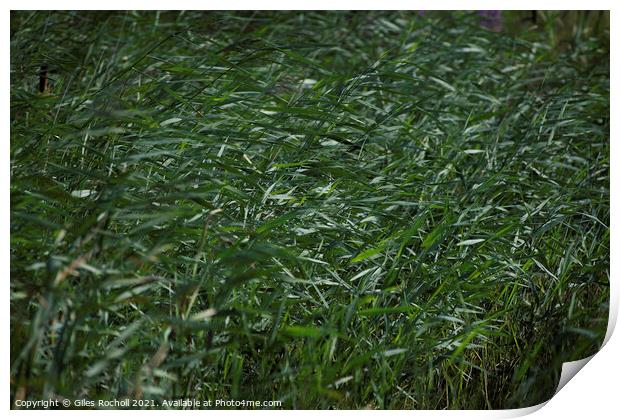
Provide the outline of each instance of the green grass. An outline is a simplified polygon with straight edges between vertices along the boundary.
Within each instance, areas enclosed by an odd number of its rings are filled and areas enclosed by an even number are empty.
[[[283,408],[510,408],[537,404],[553,395],[562,362],[594,354],[606,333],[609,294],[609,32],[582,30],[568,47],[558,50],[545,31],[523,26],[500,34],[483,29],[472,13],[418,15],[414,12],[183,12],[13,12],[11,20],[11,399],[69,398],[222,399],[281,400]],[[50,91],[37,93],[40,66],[49,65]]]

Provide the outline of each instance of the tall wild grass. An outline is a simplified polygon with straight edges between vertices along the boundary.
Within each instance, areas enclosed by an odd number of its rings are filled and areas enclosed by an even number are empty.
[[[591,355],[599,348],[607,326],[609,276],[609,58],[607,25],[574,33],[560,46],[549,37],[553,14],[541,15],[535,25],[505,11],[505,30],[489,31],[473,13],[358,12],[21,12],[11,14],[11,399],[73,398],[222,399],[281,400],[284,408],[509,408],[537,404],[553,395],[562,362]]]

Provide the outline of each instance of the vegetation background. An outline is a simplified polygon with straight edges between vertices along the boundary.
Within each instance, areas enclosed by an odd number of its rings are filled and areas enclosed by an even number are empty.
[[[554,393],[562,362],[594,354],[606,333],[609,292],[609,12],[596,12],[274,12],[18,12],[11,13],[11,400],[54,398],[232,399],[281,400],[284,408],[516,408],[541,403]]]

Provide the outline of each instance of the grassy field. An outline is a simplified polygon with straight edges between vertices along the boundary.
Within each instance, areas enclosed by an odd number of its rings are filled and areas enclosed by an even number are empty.
[[[137,398],[157,401],[178,398],[282,401],[282,408],[516,408],[541,403],[554,393],[561,363],[594,354],[606,333],[609,293],[609,37],[604,15],[577,15],[569,28],[557,26],[563,15],[542,12],[534,28],[519,14],[504,13],[505,28],[496,32],[483,28],[476,13],[327,12],[12,12],[11,21],[11,400],[50,398]]]

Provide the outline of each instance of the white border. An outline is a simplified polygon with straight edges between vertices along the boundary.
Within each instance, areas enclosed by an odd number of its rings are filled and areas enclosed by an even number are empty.
[[[570,9],[611,10],[613,2],[601,0],[591,0],[586,3],[574,0],[558,1],[534,1],[530,0],[518,1],[503,1],[481,0],[467,2],[454,0],[428,1],[384,0],[378,2],[359,0],[316,0],[310,1],[288,0],[266,0],[259,1],[237,0],[216,1],[182,0],[169,1],[155,0],[148,1],[140,0],[108,0],[104,2],[96,2],[88,3],[78,0],[45,1],[37,0],[12,1],[7,1],[9,9],[23,10],[27,9],[40,10],[187,10],[301,10],[456,10],[490,10],[499,8],[505,10],[566,10]]]

